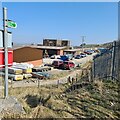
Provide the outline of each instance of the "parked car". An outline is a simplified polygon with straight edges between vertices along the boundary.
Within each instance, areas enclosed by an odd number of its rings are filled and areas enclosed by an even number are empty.
[[[47,66],[52,67],[52,64],[46,64],[48,63],[44,64],[44,66]]]
[[[54,59],[60,59],[60,55],[53,55],[49,58]]]
[[[61,70],[62,69],[66,69],[70,70],[74,68],[75,67],[75,63],[71,61],[64,61],[63,64],[60,65]]]
[[[108,54],[112,54],[112,50],[111,50],[104,48],[99,48],[98,51],[99,49],[99,53],[98,53],[93,57],[96,58],[106,53]]]
[[[85,50],[84,53],[88,55],[91,55],[93,52],[90,50]]]
[[[75,59],[79,59],[82,58],[81,55],[77,55],[76,54]]]
[[[52,62],[52,66],[55,68],[59,68],[62,63],[63,65],[63,61],[61,60],[56,60]]]
[[[94,53],[96,51],[94,50],[89,50],[89,52]]]
[[[100,54],[108,53],[112,53],[112,51],[106,48],[100,48],[98,49]]]
[[[55,59],[55,55],[53,55],[49,58],[54,59]]]
[[[60,59],[64,61],[68,61],[73,59],[73,54],[68,54],[60,56]]]
[[[80,53],[80,55],[82,58],[87,56],[86,55],[85,53],[84,53]]]
[[[51,76],[51,74],[44,72],[32,72],[33,77],[36,77],[40,79],[46,78],[50,78]]]
[[[94,59],[102,55],[99,53],[93,56]]]

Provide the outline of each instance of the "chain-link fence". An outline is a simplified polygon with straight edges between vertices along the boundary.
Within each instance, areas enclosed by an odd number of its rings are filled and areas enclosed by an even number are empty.
[[[120,60],[119,56],[120,57],[119,45],[119,41],[114,41],[109,49],[110,50],[108,50],[103,53],[99,54],[95,56],[94,57],[93,61],[92,70],[93,79],[99,78],[103,78],[107,79],[105,78],[114,79],[118,79],[119,69],[118,71],[119,66],[118,68],[118,61]]]
[[[120,80],[120,39],[117,43],[117,47],[118,45],[117,50],[116,56],[118,57],[118,80]]]

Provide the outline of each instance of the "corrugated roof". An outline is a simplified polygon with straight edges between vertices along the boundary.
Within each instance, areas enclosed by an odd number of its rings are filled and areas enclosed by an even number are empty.
[[[82,50],[80,49],[68,49],[63,51],[70,52],[74,52]]]
[[[63,47],[51,46],[32,46],[30,47],[34,48],[47,49],[56,49],[60,50],[61,49],[65,49],[67,47]]]
[[[30,46],[23,45],[21,46],[13,46],[13,50],[20,49],[21,48],[28,47]]]
[[[13,47],[13,50],[19,49],[24,47],[28,47],[40,49],[57,49],[58,50],[65,49],[67,47],[63,47],[51,46],[40,46],[28,45],[22,45],[24,46]]]

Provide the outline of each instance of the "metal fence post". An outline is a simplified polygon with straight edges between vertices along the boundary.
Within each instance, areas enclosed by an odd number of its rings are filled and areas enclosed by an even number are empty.
[[[118,46],[117,50],[118,54],[118,64],[117,69],[118,73],[118,77],[117,77],[120,82],[120,38],[118,41],[117,47]]]
[[[115,63],[115,51],[116,53],[115,49],[116,45],[116,41],[114,41],[113,44],[112,48],[113,47],[112,55],[111,68],[111,75],[112,81],[114,77],[114,73]]]

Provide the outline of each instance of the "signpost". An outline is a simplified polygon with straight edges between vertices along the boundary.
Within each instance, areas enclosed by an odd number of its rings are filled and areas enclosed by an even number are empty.
[[[14,21],[10,20],[7,20],[7,27],[12,28],[16,28],[17,26],[17,25]]]
[[[4,87],[4,96],[5,98],[8,97],[8,50],[7,46],[8,42],[7,33],[7,21],[6,23],[7,17],[7,8],[3,8],[3,25],[4,31],[4,35],[3,39],[4,37],[3,41],[4,45],[4,50],[5,54],[4,55],[5,69],[5,74]]]
[[[16,23],[12,21],[7,19],[7,8],[3,8],[3,22],[4,36],[3,36],[4,50],[5,54],[4,55],[5,71],[5,75],[4,90],[4,96],[5,98],[8,97],[8,38],[7,27],[12,28],[16,28],[17,26],[17,24]]]

